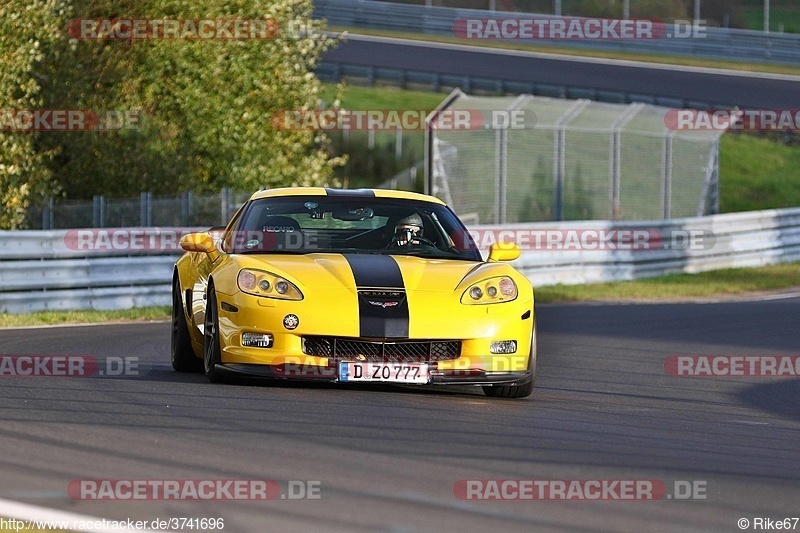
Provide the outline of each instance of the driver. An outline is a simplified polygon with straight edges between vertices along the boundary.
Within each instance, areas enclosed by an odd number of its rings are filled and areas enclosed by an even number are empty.
[[[413,213],[394,222],[394,237],[393,235],[391,246],[400,247],[411,245],[411,244],[418,245],[422,243],[420,239],[423,238],[423,221],[419,214]]]

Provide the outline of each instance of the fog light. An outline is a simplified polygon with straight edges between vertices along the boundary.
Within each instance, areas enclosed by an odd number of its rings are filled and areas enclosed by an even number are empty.
[[[253,333],[242,333],[242,345],[246,347],[268,348],[272,347],[273,341],[273,337],[271,334]]]
[[[491,343],[490,350],[492,354],[511,354],[517,352],[517,342],[514,340],[506,340],[504,341],[496,341]]]

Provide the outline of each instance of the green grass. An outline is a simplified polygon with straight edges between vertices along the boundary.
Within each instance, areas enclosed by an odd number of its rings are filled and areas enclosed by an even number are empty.
[[[789,33],[800,33],[800,8],[771,8],[770,13],[770,31],[777,32],[781,30],[781,23],[783,26],[783,31]],[[756,30],[762,30],[764,26],[764,14],[763,7],[749,7],[741,9],[741,15],[747,22],[749,28]]]
[[[357,110],[434,110],[444,99],[445,95],[440,93],[404,90],[393,87],[385,87],[375,88],[351,85],[346,85],[341,98],[341,106],[346,109]],[[333,84],[324,84],[321,97],[324,102],[329,105],[333,102],[337,92],[337,86]]]
[[[45,311],[26,314],[0,314],[0,327],[14,327],[40,325],[51,325],[77,323],[89,323],[135,321],[165,320],[170,318],[171,311],[170,307],[146,307],[125,310],[103,311],[88,310],[70,311]]]
[[[800,146],[787,146],[779,142],[750,135],[725,134],[722,138],[720,152],[720,206],[722,212],[732,212],[800,206]]]
[[[696,274],[679,274],[656,277],[644,280],[583,285],[560,285],[537,288],[535,298],[538,303],[590,301],[682,300],[689,298],[699,298],[742,294],[758,291],[768,291],[796,287],[800,287],[800,262],[763,267],[719,270]]]
[[[574,56],[624,60],[652,63],[736,70],[779,74],[800,75],[800,67],[733,61],[718,60],[666,55],[608,51],[519,43],[485,40],[469,40],[448,36],[400,32],[359,28],[344,28],[330,27],[331,31],[348,31],[354,34],[359,34],[420,40],[435,42],[460,44],[516,50]]]

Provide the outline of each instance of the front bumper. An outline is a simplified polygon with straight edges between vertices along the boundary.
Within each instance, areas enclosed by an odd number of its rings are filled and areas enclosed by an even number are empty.
[[[236,375],[269,379],[329,383],[339,383],[338,366],[304,366],[291,364],[273,365],[229,363],[216,366],[232,375]],[[512,372],[460,371],[456,370],[448,371],[432,369],[430,381],[416,386],[443,385],[523,385],[531,379],[532,371]],[[400,385],[413,386],[414,384],[387,381],[383,382],[356,382],[362,385]]]
[[[430,384],[513,384],[523,382],[530,378],[529,358],[531,337],[534,320],[532,299],[489,305],[467,305],[451,302],[438,295],[408,295],[411,305],[409,338],[371,339],[359,338],[357,299],[343,292],[339,295],[328,295],[323,302],[309,296],[303,301],[288,301],[264,299],[238,293],[231,295],[217,294],[222,305],[219,310],[219,327],[221,346],[221,366],[230,372],[272,378],[337,382],[338,362],[349,358],[311,355],[304,350],[303,338],[332,337],[368,341],[382,340],[386,342],[458,340],[461,347],[458,355],[444,359],[410,361],[429,363],[431,371]],[[242,344],[242,333],[272,334],[273,342],[270,348],[247,347]],[[491,354],[492,341],[516,340],[517,352],[510,354]],[[284,326],[284,319],[289,313],[299,318],[299,324],[291,331]],[[431,297],[423,306],[414,301]],[[355,311],[348,308],[355,304]]]

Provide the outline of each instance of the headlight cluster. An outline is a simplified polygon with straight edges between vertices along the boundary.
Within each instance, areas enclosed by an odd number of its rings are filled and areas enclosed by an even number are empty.
[[[487,279],[472,285],[462,295],[461,302],[465,304],[486,304],[506,302],[516,299],[518,294],[517,286],[511,278],[506,276]]]
[[[302,300],[303,296],[299,289],[293,284],[284,278],[268,272],[250,269],[242,269],[238,275],[237,282],[239,289],[243,292],[256,296],[287,300]]]

